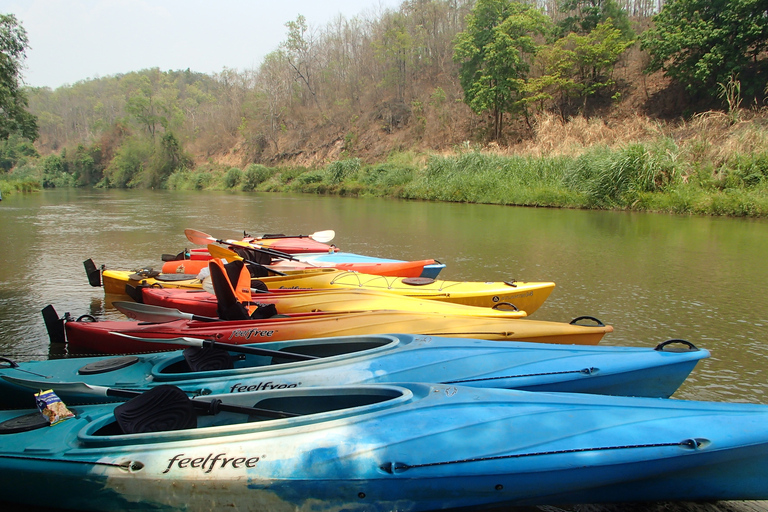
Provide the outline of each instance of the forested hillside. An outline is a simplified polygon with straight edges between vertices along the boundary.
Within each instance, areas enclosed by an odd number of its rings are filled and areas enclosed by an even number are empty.
[[[705,61],[715,38],[723,39],[728,32],[743,33],[740,27],[729,26],[714,32],[706,11],[730,4],[746,23],[750,18],[737,9],[754,9],[755,0],[676,0],[674,13],[660,0],[540,0],[529,2],[502,0],[407,0],[397,9],[349,19],[340,16],[324,27],[302,17],[286,22],[285,37],[255,70],[227,70],[211,76],[188,70],[149,69],[75,83],[58,89],[28,89],[29,111],[36,116],[40,135],[34,146],[43,158],[48,176],[66,175],[73,184],[125,187],[138,186],[162,187],[174,170],[218,166],[244,168],[250,164],[319,166],[352,157],[368,162],[381,161],[394,152],[441,153],[468,147],[492,147],[512,153],[549,154],[563,148],[568,133],[584,147],[594,143],[621,143],[658,135],[660,123],[671,131],[681,126],[672,120],[715,108],[734,117],[744,101],[758,113],[765,93],[761,68],[768,31],[764,26],[741,38],[747,50],[736,49],[736,68],[711,63],[709,75],[686,75],[685,63],[675,64],[680,55],[700,52]],[[687,25],[692,12],[702,20],[694,50],[663,45],[667,34]]]

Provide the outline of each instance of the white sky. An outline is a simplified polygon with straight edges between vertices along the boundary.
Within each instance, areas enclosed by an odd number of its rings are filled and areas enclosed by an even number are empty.
[[[286,22],[294,20],[301,13],[310,27],[321,28],[341,13],[347,20],[359,16],[375,19],[385,9],[398,9],[402,0],[0,0],[0,13],[15,15],[27,32],[29,45],[23,78],[26,85],[56,87],[84,80],[156,67],[164,71],[184,69],[210,74],[220,72],[225,68],[241,70],[257,68],[265,55],[274,50],[286,39]]]

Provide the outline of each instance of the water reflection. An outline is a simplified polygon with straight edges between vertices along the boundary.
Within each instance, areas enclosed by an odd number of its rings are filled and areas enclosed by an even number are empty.
[[[712,351],[712,358],[702,363],[676,396],[682,398],[764,402],[767,384],[763,371],[767,363],[768,302],[762,298],[768,275],[763,255],[768,252],[768,225],[767,221],[610,212],[542,209],[293,195],[208,192],[108,191],[59,190],[24,196],[13,196],[2,202],[0,292],[0,351],[22,359],[62,355],[50,347],[39,310],[51,303],[59,313],[88,314],[98,318],[122,319],[102,290],[88,286],[82,262],[88,258],[112,268],[159,267],[161,253],[176,253],[193,245],[182,235],[185,228],[195,228],[222,238],[270,232],[305,234],[324,229],[336,229],[335,244],[347,251],[401,259],[435,258],[447,264],[443,279],[481,281],[520,280],[557,282],[556,290],[534,318],[564,322],[580,315],[592,315],[616,327],[603,343],[613,345],[653,346],[669,338],[683,338]]]

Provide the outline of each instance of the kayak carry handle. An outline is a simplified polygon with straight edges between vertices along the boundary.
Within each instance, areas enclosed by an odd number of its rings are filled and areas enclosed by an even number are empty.
[[[513,304],[509,302],[500,302],[498,303],[493,305],[491,309],[496,310],[508,311],[505,309],[501,309],[500,306],[508,306],[512,308],[511,311],[519,312],[520,311],[518,307]]]
[[[658,351],[681,352],[696,351],[700,350],[692,343],[686,340],[680,339],[670,339],[666,341],[661,343],[654,348],[654,350]],[[668,345],[672,344],[677,343],[685,345],[688,348],[681,348],[679,347],[667,349]]]
[[[579,316],[570,321],[569,324],[576,325],[578,321],[586,320],[590,320],[595,322],[597,327],[605,327],[605,324],[600,320],[594,317],[590,316]],[[582,324],[577,324],[580,325]]]
[[[17,368],[19,367],[18,363],[17,363],[12,360],[8,358],[2,357],[0,357],[0,361],[8,363],[10,366],[10,368]]]

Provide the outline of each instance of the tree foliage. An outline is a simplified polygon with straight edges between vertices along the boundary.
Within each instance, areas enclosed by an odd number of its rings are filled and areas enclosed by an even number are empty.
[[[571,98],[581,98],[583,106],[589,98],[615,85],[612,72],[620,56],[634,44],[634,40],[627,40],[620,29],[614,26],[610,17],[606,21],[599,23],[589,32],[583,35],[573,32],[544,48],[540,54],[540,62],[544,70],[544,74],[532,82],[531,87],[549,98],[555,99],[564,118],[566,108]]]
[[[33,142],[38,136],[37,124],[35,117],[27,111],[28,105],[28,99],[22,87],[21,70],[28,46],[26,31],[13,15],[6,15],[0,14],[0,140],[8,139],[11,134],[18,132]]]
[[[738,76],[765,64],[761,54],[768,48],[768,0],[670,0],[653,19],[654,27],[642,34],[642,48],[648,51],[651,57],[647,71],[663,70],[666,75],[680,82],[692,92],[713,96],[717,91],[717,84],[726,83],[731,76]]]
[[[529,5],[507,0],[478,0],[473,10],[467,17],[467,29],[456,36],[455,58],[460,64],[459,74],[465,101],[475,113],[490,111],[493,117],[495,140],[501,137],[503,114],[508,113],[520,113],[525,107],[525,85],[530,67],[531,59],[539,48],[534,36],[546,33],[552,21],[539,10]]]

